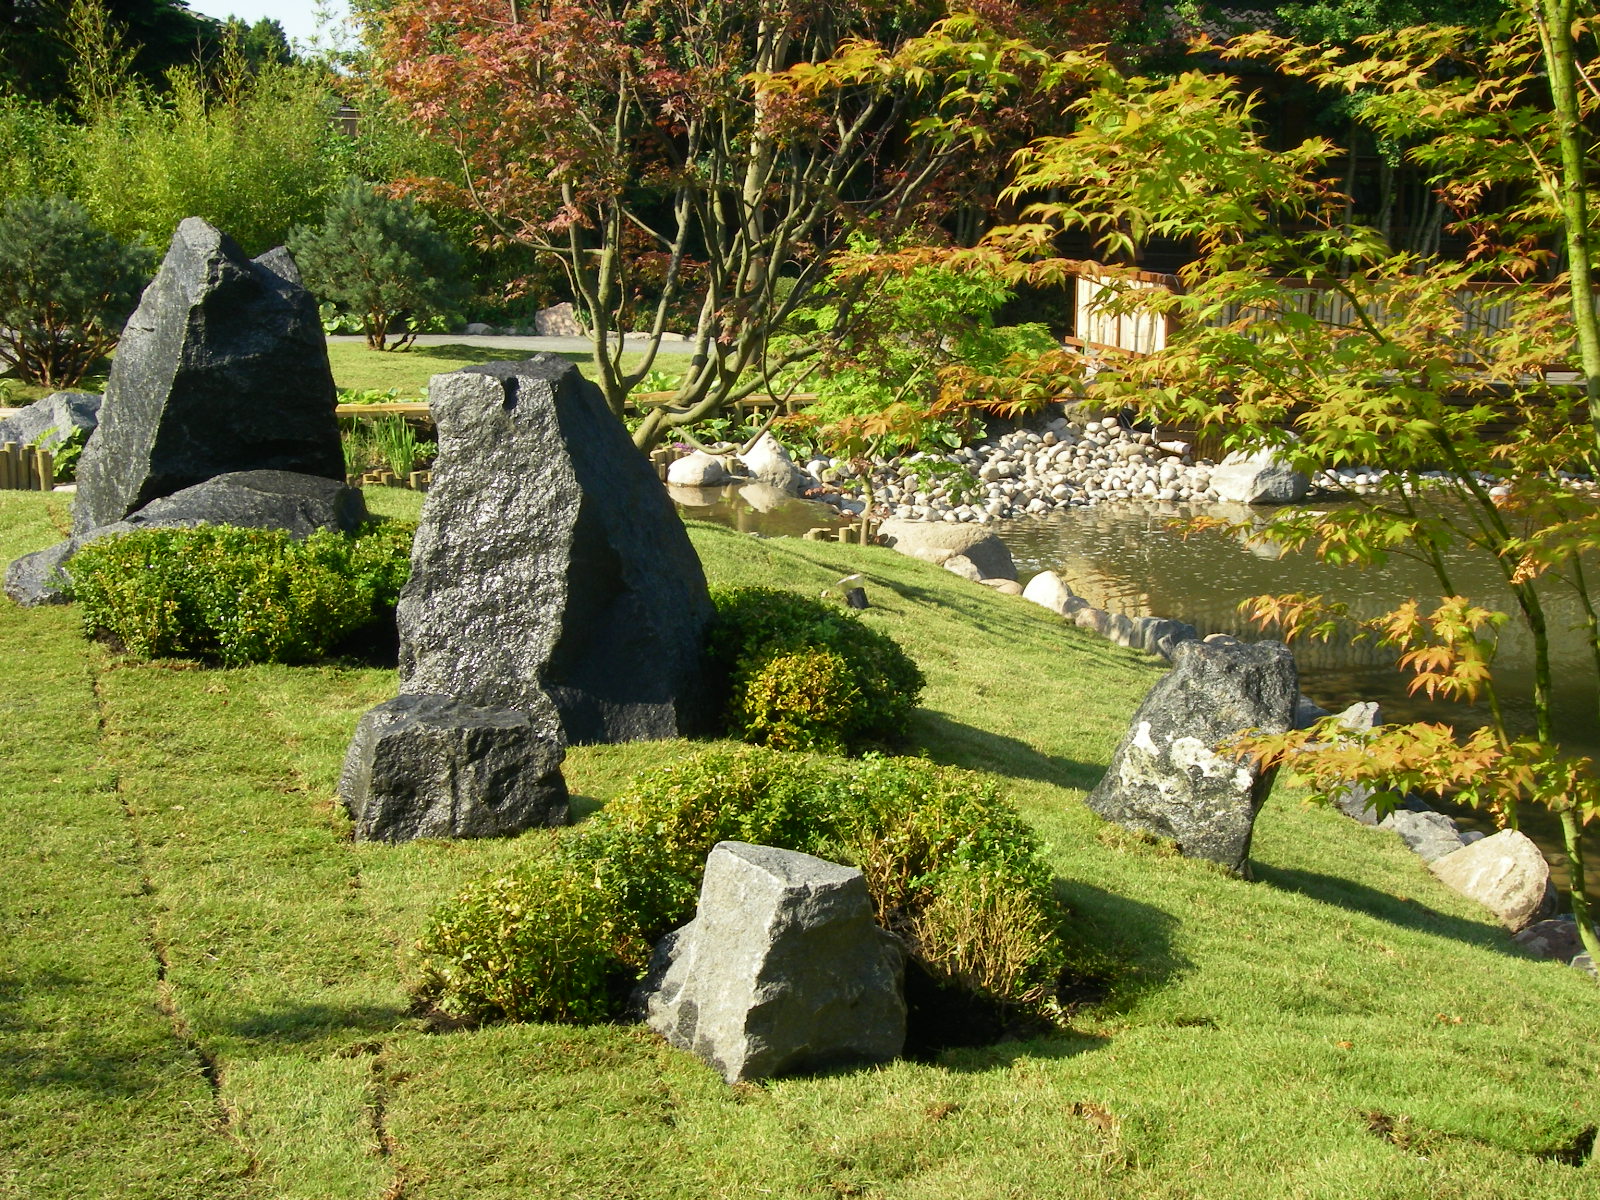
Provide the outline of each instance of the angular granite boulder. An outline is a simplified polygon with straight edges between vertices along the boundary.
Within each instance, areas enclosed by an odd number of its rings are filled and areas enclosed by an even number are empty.
[[[79,462],[73,533],[80,534],[120,520],[153,501],[224,473],[272,469],[344,480],[344,466],[335,413],[335,392],[316,300],[302,285],[291,257],[281,247],[251,261],[230,238],[196,217],[181,222],[158,274],[143,295],[120,340],[95,430]]]
[[[524,362],[491,364],[433,377],[429,393],[440,445],[413,550],[411,574],[398,606],[401,693],[445,693],[472,705],[519,710],[572,743],[659,739],[703,732],[712,726],[713,711],[702,665],[704,631],[713,613],[699,562],[655,472],[605,405],[599,390],[565,359],[541,354]]]
[[[354,839],[397,842],[423,837],[456,838],[506,836],[534,827],[565,824],[568,811],[568,792],[560,768],[565,749],[521,712],[473,707],[443,695],[404,695],[370,709],[361,719],[343,765],[339,791],[354,823]]]
[[[1254,819],[1271,788],[1271,780],[1248,761],[1220,749],[1224,742],[1247,729],[1280,734],[1292,726],[1298,689],[1294,661],[1283,644],[1187,641],[1172,647],[1173,669],[1153,686],[1140,706],[1104,777],[1086,801],[1101,816],[1125,827],[1176,841],[1183,855],[1211,860],[1239,872],[1246,870]]]
[[[636,999],[648,1024],[674,1045],[707,1060],[729,1083],[851,1063],[888,1061],[902,1053],[907,1029],[903,995],[904,952],[898,940],[874,925],[872,904],[861,871],[797,852],[727,841],[716,844],[708,858],[695,919],[659,942]]]

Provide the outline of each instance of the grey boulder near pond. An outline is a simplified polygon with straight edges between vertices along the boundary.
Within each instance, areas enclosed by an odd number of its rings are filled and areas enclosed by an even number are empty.
[[[903,992],[904,952],[898,940],[874,925],[872,904],[861,871],[797,852],[727,841],[716,844],[708,858],[695,919],[661,940],[636,1000],[648,1025],[674,1045],[707,1060],[729,1083],[853,1063],[889,1061],[902,1053],[907,1029]]]
[[[444,696],[404,695],[367,711],[347,752],[339,789],[351,813],[356,840],[404,841],[419,837],[464,838],[508,835],[536,826],[565,824],[569,797],[560,767],[565,752],[559,742],[537,728],[525,712],[477,708]]]
[[[1249,729],[1278,734],[1292,727],[1298,690],[1294,662],[1287,648],[1276,642],[1243,643],[1232,641],[1183,642],[1173,649],[1173,669],[1153,686],[1140,706],[1104,777],[1086,801],[1097,814],[1122,826],[1175,841],[1184,855],[1212,860],[1237,872],[1246,871],[1254,819],[1271,787],[1271,779],[1249,762],[1219,748],[1230,738]]]
[[[157,499],[225,473],[256,470],[286,471],[344,481],[344,466],[335,411],[336,397],[316,300],[302,285],[292,258],[281,247],[251,261],[228,236],[196,217],[181,222],[159,271],[145,291],[118,344],[96,430],[79,461],[74,534],[116,522]]]
[[[411,574],[398,606],[401,693],[445,693],[477,706],[522,710],[572,744],[660,739],[705,732],[712,725],[712,706],[702,663],[704,632],[713,612],[699,560],[651,465],[630,440],[595,386],[563,358],[543,354],[524,361],[469,368],[432,378],[428,390],[440,447],[413,548]]]
[[[49,450],[54,450],[75,432],[92,433],[96,426],[102,398],[98,393],[55,392],[22,408],[0,422],[0,443],[13,442],[23,445],[38,444]]]

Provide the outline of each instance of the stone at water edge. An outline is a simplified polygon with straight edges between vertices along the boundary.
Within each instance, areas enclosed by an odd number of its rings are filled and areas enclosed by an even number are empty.
[[[543,354],[521,362],[489,364],[433,377],[428,389],[440,445],[413,548],[411,575],[399,601],[400,692],[448,694],[473,705],[522,711],[570,743],[659,739],[701,733],[713,727],[715,714],[702,662],[704,633],[713,611],[697,556],[648,459],[635,447],[594,386],[568,360]]]
[[[560,768],[565,752],[560,742],[535,725],[526,713],[474,707],[444,695],[402,695],[364,713],[347,752],[338,791],[353,821],[355,841],[401,842],[423,837],[460,838],[507,836],[533,827],[565,824],[568,812],[568,792]]]
[[[1030,580],[1022,592],[1023,598],[1064,616],[1070,616],[1080,610],[1088,607],[1088,602],[1075,594],[1060,576],[1052,571],[1041,571]]]
[[[669,463],[667,471],[667,484],[679,487],[719,487],[732,479],[722,458],[701,451],[697,451]]]
[[[955,523],[891,519],[882,522],[878,528],[880,539],[898,552],[940,565],[957,555],[967,558],[979,571],[978,578],[1016,579],[1017,571],[1009,550],[998,537],[981,526]]]
[[[1174,840],[1186,856],[1204,858],[1241,872],[1246,869],[1254,819],[1271,787],[1271,779],[1249,762],[1217,751],[1222,742],[1248,729],[1277,734],[1290,728],[1298,689],[1293,659],[1282,643],[1187,642],[1173,648],[1173,669],[1157,681],[1142,702],[1104,777],[1087,799],[1088,806],[1103,817],[1128,828]]]
[[[1252,454],[1234,452],[1210,473],[1210,487],[1222,501],[1250,505],[1280,505],[1296,503],[1304,499],[1309,491],[1309,478],[1290,466],[1269,448]]]
[[[1504,830],[1429,863],[1429,868],[1445,885],[1483,905],[1511,930],[1520,930],[1533,921],[1545,904],[1550,882],[1549,868],[1537,845],[1519,831]]]
[[[97,427],[78,464],[73,533],[78,534],[115,522],[157,499],[225,473],[259,470],[287,471],[344,481],[344,465],[335,411],[336,398],[316,301],[302,285],[291,257],[280,248],[251,261],[229,237],[195,217],[181,222],[157,276],[145,291],[118,344]]]
[[[791,496],[798,496],[814,483],[793,462],[785,448],[768,432],[763,432],[751,449],[738,457],[751,480],[777,489]]]
[[[861,871],[797,852],[727,841],[718,843],[708,857],[695,919],[661,940],[635,999],[648,1025],[674,1045],[706,1060],[730,1083],[850,1063],[889,1061],[902,1053],[907,1029],[903,992],[904,952],[899,940],[874,925],[872,904]]]
[[[1432,862],[1460,850],[1464,843],[1454,821],[1444,814],[1434,811],[1415,811],[1401,808],[1396,810],[1378,822],[1378,827],[1396,833],[1411,850],[1426,862]]]

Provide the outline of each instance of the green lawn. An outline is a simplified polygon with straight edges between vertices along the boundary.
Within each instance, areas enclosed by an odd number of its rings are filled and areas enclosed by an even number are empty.
[[[8,670],[0,701],[0,845],[0,1196],[173,1198],[840,1197],[1464,1198],[1600,1198],[1600,1166],[1563,1161],[1600,1120],[1600,991],[1575,971],[1518,957],[1481,911],[1438,886],[1396,839],[1279,794],[1259,820],[1251,883],[1107,829],[1080,804],[1158,665],[1095,640],[1037,609],[884,550],[746,536],[700,525],[690,530],[713,580],[819,589],[860,570],[874,606],[864,618],[901,640],[930,678],[915,734],[933,758],[994,772],[1050,844],[1077,937],[1099,951],[1112,987],[1060,1034],[875,1069],[728,1089],[710,1069],[636,1028],[529,1025],[432,1034],[406,1012],[411,947],[434,905],[475,874],[518,859],[518,841],[353,846],[333,796],[340,759],[358,713],[394,693],[393,673],[349,665],[212,670],[181,663],[130,664],[80,640],[71,609],[0,607]],[[568,774],[575,793],[601,803],[630,775],[690,750],[687,742],[575,749]],[[59,496],[0,492],[0,557],[55,541],[68,515]],[[415,512],[415,494],[380,490],[374,508]]]
[[[433,375],[480,363],[528,356],[534,352],[510,350],[501,347],[454,344],[435,346],[414,346],[402,351],[373,351],[360,342],[339,342],[328,345],[329,358],[336,384],[342,388],[389,390],[398,389],[400,399],[415,399]],[[581,372],[589,378],[597,378],[592,353],[585,351],[556,352],[578,364]],[[633,369],[643,360],[640,353],[629,351],[623,357],[624,368]],[[658,360],[663,370],[681,369],[680,356]]]

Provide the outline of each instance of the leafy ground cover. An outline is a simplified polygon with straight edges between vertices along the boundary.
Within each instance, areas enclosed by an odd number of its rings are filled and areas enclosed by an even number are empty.
[[[1439,887],[1396,840],[1279,792],[1258,822],[1254,881],[1237,880],[1105,828],[1080,804],[1158,666],[1066,627],[1048,614],[881,549],[750,537],[697,525],[690,531],[714,581],[821,589],[853,570],[867,575],[868,621],[905,645],[929,679],[914,733],[934,759],[991,772],[1047,840],[1078,937],[1103,966],[1066,1032],[885,1067],[729,1089],[706,1067],[636,1028],[515,1025],[437,1034],[406,1012],[412,947],[436,903],[475,875],[526,853],[519,841],[355,847],[333,798],[338,764],[358,713],[394,693],[393,673],[349,664],[206,669],[172,661],[133,665],[81,640],[72,610],[0,607],[9,678],[0,695],[0,858],[0,1197],[749,1197],[1459,1197],[1600,1196],[1600,1165],[1580,1161],[1600,1114],[1593,1046],[1600,1035],[1600,992],[1576,971],[1520,958],[1479,910]],[[595,811],[631,774],[689,752],[687,742],[575,749],[568,768],[580,815]],[[57,539],[68,515],[57,496],[0,492],[0,554],[7,558]],[[380,488],[370,502],[393,515],[415,515],[417,496]]]

